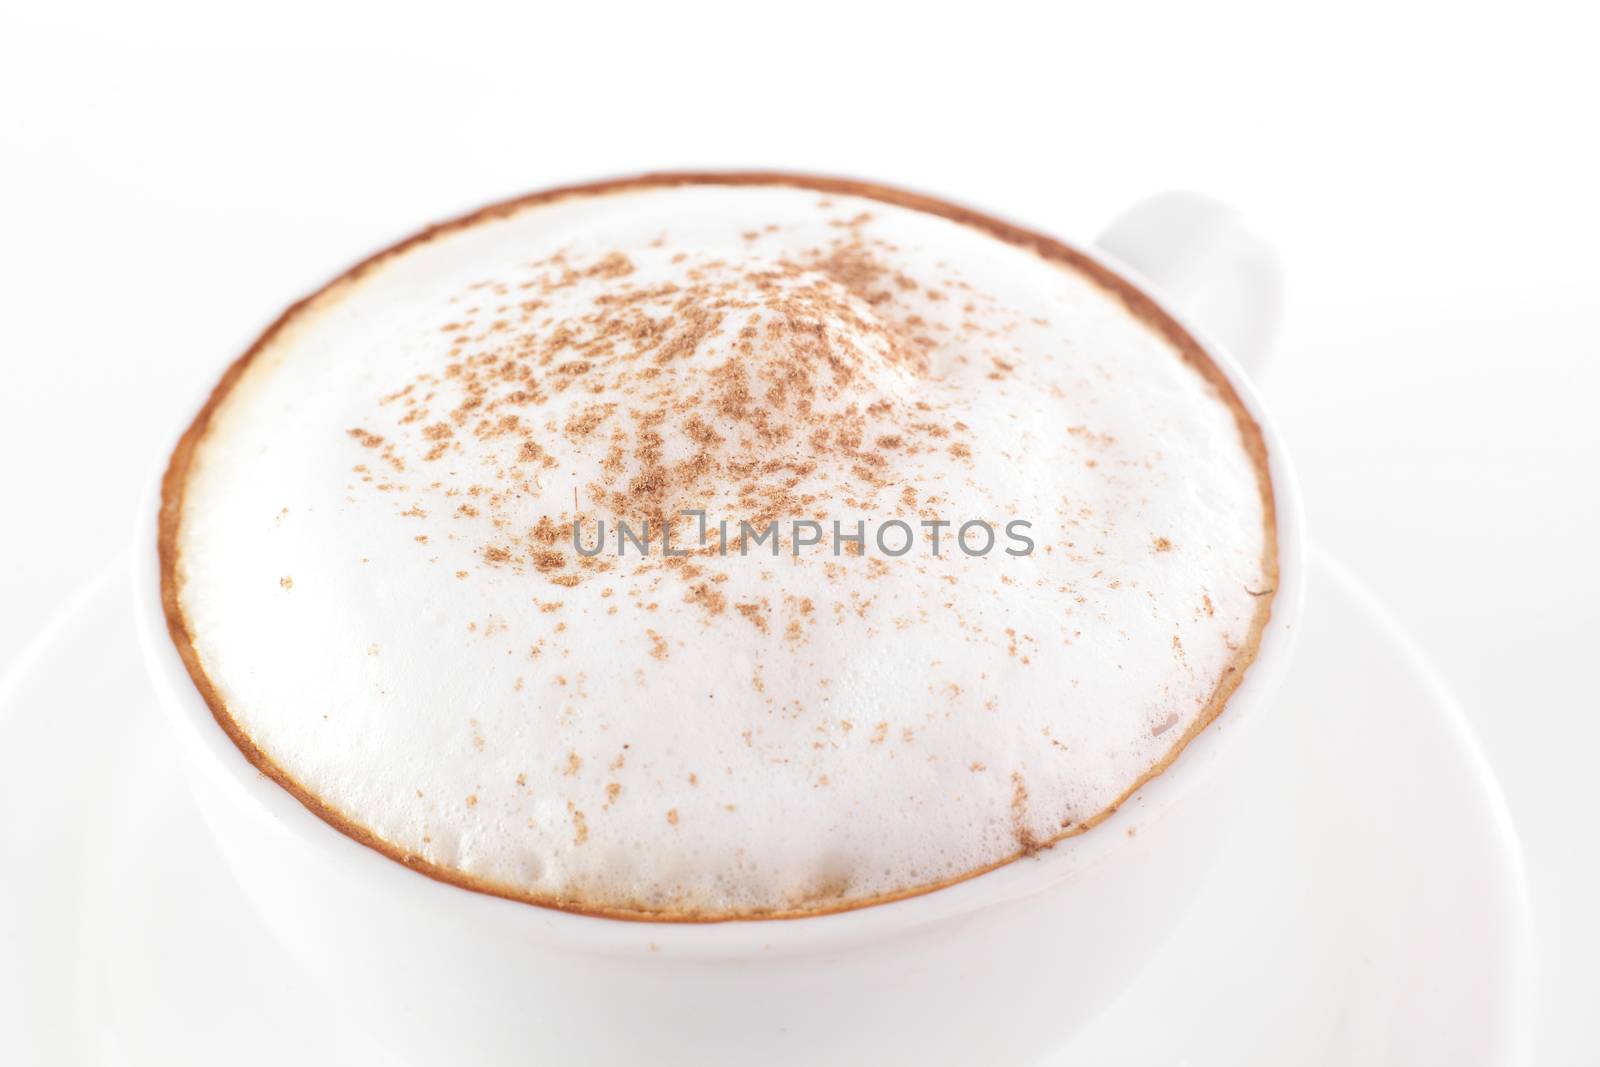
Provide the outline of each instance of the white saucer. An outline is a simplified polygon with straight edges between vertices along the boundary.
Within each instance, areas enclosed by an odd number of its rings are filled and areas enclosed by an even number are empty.
[[[1365,592],[1322,556],[1314,556],[1308,609],[1279,712],[1263,725],[1259,742],[1274,757],[1261,774],[1256,797],[1188,916],[1154,965],[1053,1063],[1068,1065],[1171,1067],[1263,1065],[1512,1065],[1526,1062],[1531,1011],[1532,940],[1520,857],[1501,797],[1472,735],[1442,685]],[[132,630],[125,565],[117,565],[81,593],[37,639],[0,689],[0,1058],[19,1064],[377,1064],[357,1025],[288,961],[255,920],[211,846],[178,772],[177,754],[152,704]]]

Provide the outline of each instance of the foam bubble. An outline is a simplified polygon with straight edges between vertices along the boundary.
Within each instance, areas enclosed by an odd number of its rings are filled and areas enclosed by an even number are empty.
[[[188,469],[176,545],[181,607],[217,699],[263,757],[339,819],[450,877],[544,903],[673,914],[750,914],[828,909],[947,881],[1051,842],[1093,819],[1169,753],[1248,658],[1272,577],[1262,477],[1232,405],[1208,376],[1114,292],[1076,268],[946,217],[865,198],[793,187],[700,185],[637,188],[530,204],[415,243],[320,294],[259,350],[215,410]],[[906,520],[923,540],[903,558],[812,551],[716,555],[716,521],[866,521]],[[572,521],[653,523],[654,554],[581,556],[569,538]],[[660,554],[660,519],[689,507],[708,512],[712,549],[669,560]],[[955,526],[974,518],[995,524],[996,550],[973,558],[955,549]],[[1032,555],[1006,556],[1009,520],[1031,522]],[[951,519],[940,558],[929,557],[921,521]],[[695,548],[695,520],[679,521],[674,545]]]

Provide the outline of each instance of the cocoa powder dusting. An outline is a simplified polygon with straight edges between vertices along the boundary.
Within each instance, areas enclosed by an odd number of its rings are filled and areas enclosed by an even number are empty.
[[[572,522],[606,518],[610,540],[619,521],[648,532],[657,554],[620,563],[632,573],[660,572],[683,582],[682,600],[702,608],[708,621],[727,612],[728,598],[677,559],[661,559],[658,543],[665,528],[677,545],[707,556],[716,552],[724,532],[713,528],[705,548],[679,512],[699,508],[731,520],[730,543],[737,546],[739,520],[759,529],[774,519],[825,514],[831,503],[862,510],[915,506],[918,492],[896,475],[892,459],[937,449],[970,460],[974,436],[964,423],[942,411],[916,281],[883,265],[883,244],[861,232],[870,215],[833,220],[839,236],[809,253],[732,261],[674,252],[671,282],[655,281],[622,251],[586,257],[559,253],[527,265],[519,279],[475,282],[452,301],[453,313],[439,328],[448,343],[448,361],[381,395],[375,421],[387,420],[383,433],[360,426],[347,432],[364,449],[376,450],[396,472],[426,467],[424,494],[462,526],[450,539],[478,538],[481,565],[526,573],[569,590],[620,565],[611,550],[585,557],[571,545]],[[572,478],[572,508],[528,517],[529,508],[561,496],[544,489]],[[765,633],[768,615],[739,604],[738,612]],[[642,610],[654,610],[653,587],[633,592]],[[416,495],[416,489],[390,482],[376,488]],[[794,641],[801,633],[792,619],[783,632]],[[407,515],[429,514],[413,501]]]

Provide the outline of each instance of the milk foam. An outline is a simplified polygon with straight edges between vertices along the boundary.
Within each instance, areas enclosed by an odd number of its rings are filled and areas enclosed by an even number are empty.
[[[321,293],[262,346],[214,410],[188,471],[176,540],[179,601],[197,656],[224,712],[262,756],[335,816],[450,878],[538,901],[597,910],[722,916],[828,909],[955,879],[1078,831],[1166,757],[1251,654],[1272,564],[1262,478],[1228,397],[1114,292],[1074,268],[960,222],[874,200],[789,186],[644,187],[531,204],[412,244]],[[570,524],[658,518],[686,507],[727,519],[951,520],[1030,521],[1031,556],[930,554],[755,553],[579,557]],[[674,528],[674,544],[696,548],[688,521]]]

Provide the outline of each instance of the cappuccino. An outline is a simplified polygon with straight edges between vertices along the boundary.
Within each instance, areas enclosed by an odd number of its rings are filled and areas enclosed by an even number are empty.
[[[426,874],[467,888],[559,908],[618,917],[689,920],[801,916],[895,899],[967,878],[1092,828],[1219,714],[1253,659],[1276,587],[1276,522],[1261,432],[1200,346],[1139,291],[1098,264],[1047,239],[932,199],[863,184],[773,175],[668,175],[534,195],[425,232],[362,264],[289,311],[229,370],[175,451],[164,485],[160,549],[168,625],[195,683],[242,754],[338,830]]]

